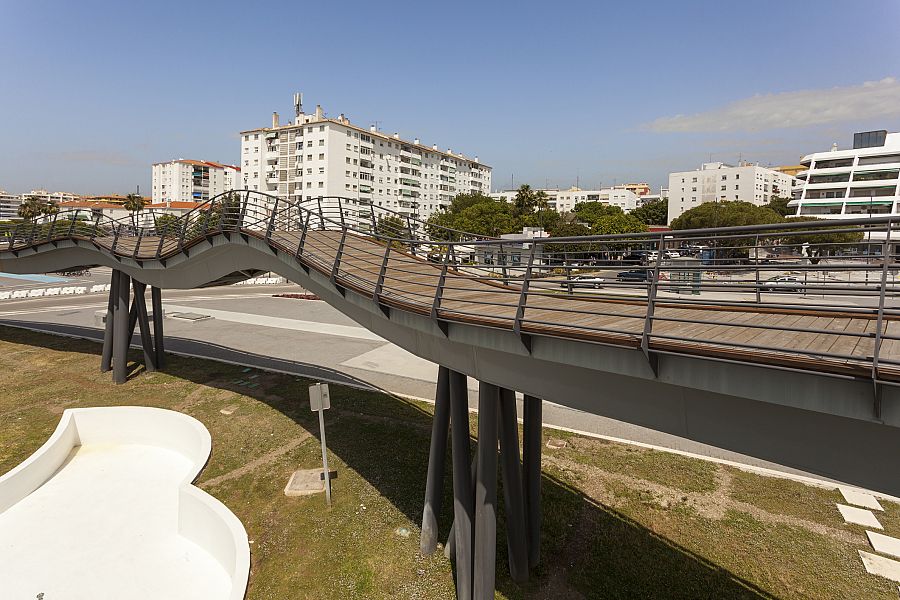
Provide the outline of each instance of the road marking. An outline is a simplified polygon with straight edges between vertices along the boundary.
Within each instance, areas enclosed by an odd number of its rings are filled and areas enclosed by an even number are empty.
[[[385,343],[388,341],[362,327],[341,325],[300,320],[289,318],[274,317],[238,312],[208,309],[200,307],[190,307],[164,303],[164,308],[167,313],[176,312],[196,312],[208,315],[218,320],[313,333],[368,340]]]

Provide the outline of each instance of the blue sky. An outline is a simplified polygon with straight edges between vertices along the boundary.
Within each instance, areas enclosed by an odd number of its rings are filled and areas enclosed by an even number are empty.
[[[473,155],[494,167],[494,189],[522,183],[567,187],[579,180],[582,188],[636,179],[664,185],[669,171],[690,169],[709,159],[736,162],[740,157],[765,164],[795,163],[800,155],[850,143],[854,131],[872,129],[900,130],[900,4],[897,0],[837,1],[675,2],[303,2],[229,3],[0,0],[0,189],[20,193],[35,187],[86,193],[149,191],[151,163],[181,157],[236,163],[239,151],[238,131],[268,125],[273,110],[290,117],[292,92],[303,91],[307,111],[320,103],[330,117],[344,113],[362,127],[377,121],[384,131]]]

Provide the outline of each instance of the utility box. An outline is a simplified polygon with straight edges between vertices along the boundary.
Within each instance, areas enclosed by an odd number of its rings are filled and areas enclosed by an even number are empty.
[[[677,293],[684,294],[699,295],[701,291],[703,261],[695,258],[679,258],[670,260],[670,291]]]

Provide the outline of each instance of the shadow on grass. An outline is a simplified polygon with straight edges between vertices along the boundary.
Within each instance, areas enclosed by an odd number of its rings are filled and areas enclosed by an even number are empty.
[[[596,502],[577,489],[545,472],[542,479],[542,561],[529,583],[519,587],[509,578],[501,488],[498,492],[497,590],[509,598],[730,598],[775,598],[770,593],[675,543],[660,536],[620,512]],[[415,405],[373,389],[368,384],[331,370],[279,360],[285,372],[306,373],[312,368],[342,376],[329,378],[371,388],[367,390],[336,386],[332,391],[333,418],[339,419],[329,429],[329,450],[380,492],[413,523],[420,524],[430,437],[431,414]],[[169,356],[166,374],[199,384],[238,392],[271,406],[317,437],[318,421],[305,402],[297,402],[307,385],[288,375],[272,375],[263,387],[251,389],[233,384],[242,367],[218,362]],[[83,340],[68,339],[0,326],[0,340],[96,355],[99,364],[100,345]],[[452,520],[452,488],[449,450],[440,525],[445,540]],[[213,344],[167,338],[168,347],[190,342],[200,355],[204,350],[221,359],[224,348]],[[94,339],[102,332],[88,328],[60,325],[61,333]],[[142,353],[132,350],[129,356],[131,376],[141,373]],[[273,359],[238,352],[247,364],[266,364]],[[16,323],[46,329],[47,323]]]

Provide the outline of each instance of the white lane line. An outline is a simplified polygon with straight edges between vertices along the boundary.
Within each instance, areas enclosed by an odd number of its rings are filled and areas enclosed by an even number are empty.
[[[306,321],[288,318],[274,317],[238,312],[208,309],[203,307],[190,307],[164,303],[164,308],[167,314],[175,312],[192,312],[207,315],[219,320],[283,329],[367,340],[386,343],[387,341],[366,329],[361,327]]]

